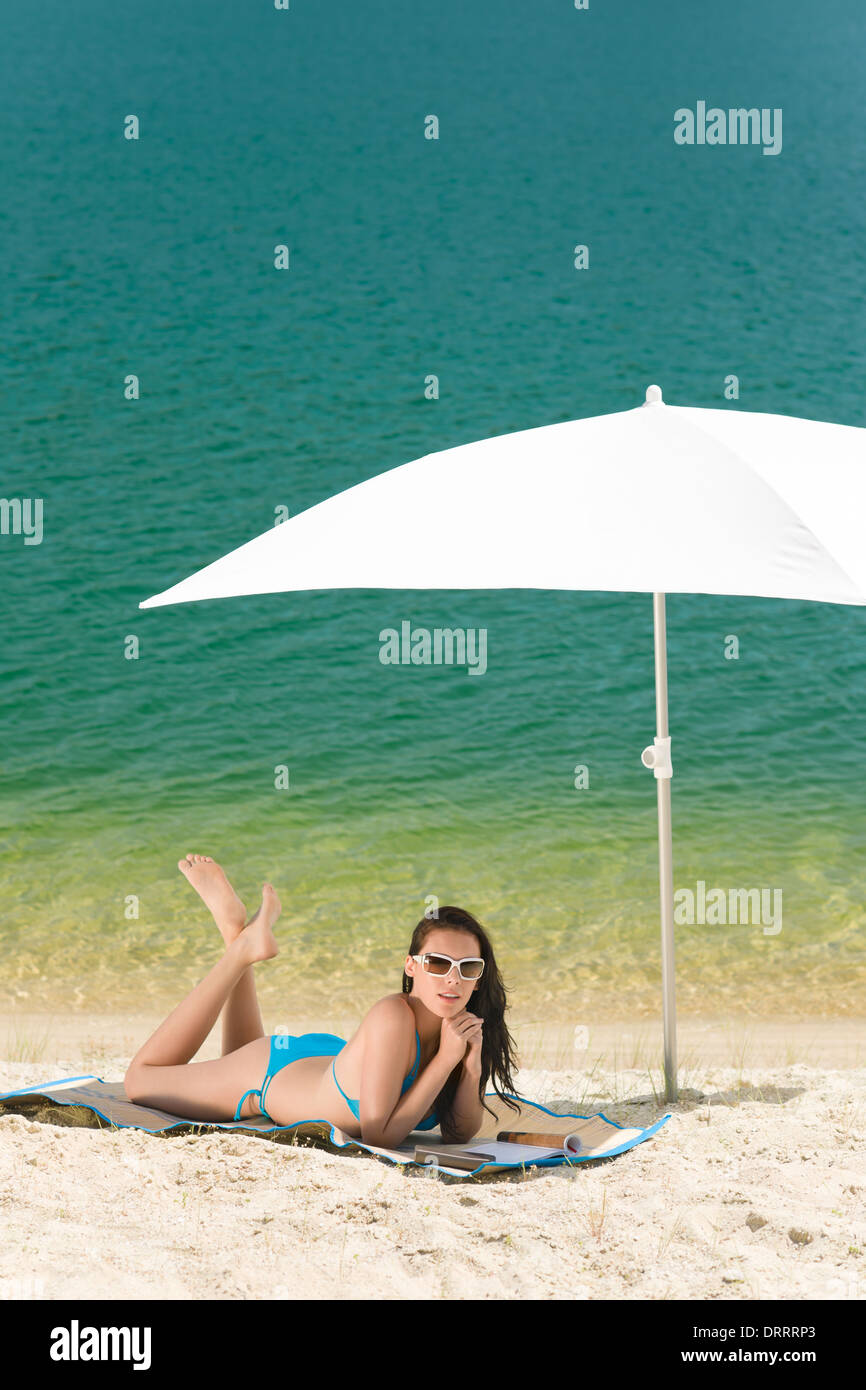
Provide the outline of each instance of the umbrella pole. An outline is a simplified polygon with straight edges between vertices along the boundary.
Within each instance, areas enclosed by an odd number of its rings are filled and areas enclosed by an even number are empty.
[[[676,1101],[678,1096],[677,1079],[675,978],[673,898],[670,738],[668,728],[666,625],[665,593],[653,593],[657,736],[652,750],[645,750],[644,762],[654,768],[657,786],[663,1008],[665,1101]]]

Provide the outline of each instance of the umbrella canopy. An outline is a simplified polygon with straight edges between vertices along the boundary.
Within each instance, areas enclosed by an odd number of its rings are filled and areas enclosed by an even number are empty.
[[[142,608],[221,597],[328,588],[440,589],[511,588],[717,593],[866,604],[866,552],[861,530],[866,512],[866,430],[854,427],[761,413],[669,406],[654,398],[636,409],[507,434],[437,452],[374,477],[293,517],[141,604]]]
[[[657,779],[662,975],[666,1099],[677,1099],[672,847],[665,610],[666,592],[719,593],[866,605],[866,548],[861,537],[866,508],[866,429],[763,413],[665,406],[658,386],[650,386],[645,404],[632,410],[516,432],[436,452],[386,472],[308,509],[139,605],[143,608],[221,597],[331,588],[434,589],[512,588],[633,591],[653,593],[657,735],[640,757]]]

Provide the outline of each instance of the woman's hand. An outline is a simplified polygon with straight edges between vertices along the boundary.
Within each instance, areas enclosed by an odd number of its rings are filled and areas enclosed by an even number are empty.
[[[483,1037],[483,1020],[479,1017],[470,1013],[469,1017],[474,1021],[475,1026],[468,1035],[467,1051],[463,1060],[464,1070],[476,1076],[481,1076],[481,1061]]]
[[[439,1054],[453,1067],[462,1060],[469,1069],[477,1068],[480,1072],[482,1032],[482,1019],[465,1008],[452,1017],[443,1018],[440,1030]]]

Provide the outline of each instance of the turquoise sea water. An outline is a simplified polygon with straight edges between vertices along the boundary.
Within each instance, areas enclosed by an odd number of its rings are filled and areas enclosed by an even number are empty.
[[[688,3],[598,5],[579,13],[565,3],[303,5],[151,4],[144,10],[90,3],[4,9],[0,91],[2,496],[44,498],[43,544],[0,536],[3,916],[0,1003],[103,1010],[169,1003],[213,961],[218,938],[174,866],[187,850],[215,855],[251,902],[264,876],[283,894],[282,955],[262,973],[262,994],[276,1017],[348,1015],[400,985],[402,957],[429,893],[471,909],[492,931],[517,1015],[544,1020],[657,1014],[660,1006],[655,783],[639,756],[655,732],[651,596],[525,592],[280,594],[139,612],[138,603],[266,529],[280,504],[293,513],[390,466],[470,439],[637,405],[653,381],[671,403],[722,407],[726,375],[740,377],[739,407],[866,425],[863,61],[866,13],[839,0],[815,8],[803,0],[727,4],[723,17]],[[782,890],[783,928],[689,924],[677,928],[678,1002],[683,1013],[863,1014],[864,1009],[866,609],[674,594],[668,600],[675,885]],[[783,109],[783,149],[676,147],[672,112],[696,101]],[[488,672],[381,665],[378,632],[407,620],[417,626],[487,628]],[[273,270],[274,245],[291,247],[291,271]],[[590,270],[574,271],[575,244],[590,246]],[[140,116],[141,139],[122,139],[127,114]],[[422,138],[427,114],[440,116],[440,140]],[[141,399],[123,399],[127,374],[140,376]],[[424,399],[427,374],[440,376],[440,400]],[[739,636],[740,659],[724,660],[727,635]],[[289,790],[274,789],[276,766],[289,767]],[[575,765],[589,767],[589,788],[574,788]],[[141,643],[138,661],[123,657],[130,634]],[[438,544],[417,517],[418,545]]]

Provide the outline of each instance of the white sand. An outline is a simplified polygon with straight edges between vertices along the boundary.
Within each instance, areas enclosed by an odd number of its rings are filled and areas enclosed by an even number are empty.
[[[438,1179],[431,1173],[238,1135],[160,1138],[134,1131],[104,1132],[37,1123],[15,1115],[0,1116],[0,1202],[4,1237],[0,1251],[0,1298],[371,1298],[863,1299],[866,1284],[866,1022],[749,1025],[745,1060],[740,1033],[704,1023],[681,1026],[680,1057],[701,1047],[709,1060],[681,1068],[679,1102],[656,1104],[657,1063],[624,1067],[640,1034],[657,1053],[658,1025],[624,1025],[594,1041],[579,1068],[521,1070],[518,1091],[554,1109],[604,1113],[618,1123],[650,1123],[669,1109],[673,1117],[652,1139],[613,1160],[478,1180]],[[0,1091],[86,1072],[117,1080],[142,1033],[136,1020],[42,1019],[47,1040],[37,1059],[0,1061]],[[37,1029],[21,1016],[0,1018],[0,1053],[21,1058]],[[724,1066],[713,1056],[736,1048],[736,1066]],[[530,1033],[511,1027],[525,1051]],[[534,1039],[536,1056],[544,1060],[543,1039]],[[609,1044],[619,1042],[615,1071]],[[214,1038],[200,1056],[216,1055]]]

